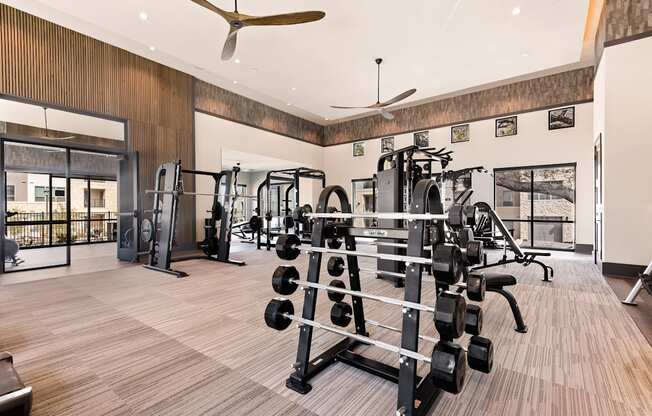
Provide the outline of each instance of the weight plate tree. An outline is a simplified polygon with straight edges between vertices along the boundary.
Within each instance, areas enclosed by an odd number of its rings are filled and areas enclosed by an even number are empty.
[[[482,324],[481,312],[473,308],[467,322],[467,304],[459,293],[441,292],[434,307],[421,304],[421,284],[426,266],[440,266],[440,259],[423,257],[423,248],[432,235],[442,235],[446,217],[443,213],[436,184],[431,180],[422,180],[416,185],[409,213],[399,213],[394,216],[406,216],[407,229],[394,234],[388,232],[379,238],[407,240],[406,255],[394,255],[356,251],[356,235],[363,235],[368,229],[353,227],[351,219],[345,219],[336,226],[330,221],[333,214],[326,214],[330,196],[338,196],[343,216],[351,215],[351,207],[345,191],[341,186],[327,187],[322,191],[313,220],[312,246],[300,249],[300,240],[296,235],[288,234],[277,240],[276,253],[284,260],[294,260],[303,251],[308,254],[309,264],[306,279],[301,281],[295,268],[284,266],[278,267],[273,276],[273,288],[280,295],[293,293],[300,285],[304,291],[303,309],[300,316],[294,312],[294,307],[289,300],[277,298],[270,302],[265,313],[265,320],[268,326],[278,330],[286,329],[293,320],[299,324],[299,339],[295,370],[286,381],[286,386],[302,394],[308,393],[312,388],[310,380],[336,362],[347,364],[398,384],[397,415],[426,415],[443,390],[457,394],[463,386],[467,352],[454,341],[468,328],[470,332],[479,333]],[[405,295],[403,300],[393,299],[362,292],[359,275],[358,256],[393,259],[405,263]],[[362,299],[377,301],[400,307],[402,311],[401,342],[400,347],[369,338]],[[350,307],[344,308],[335,321],[343,325],[353,321],[354,333],[315,321],[318,290],[326,290],[332,302],[341,302],[344,297],[350,296]],[[341,280],[328,285],[319,284],[322,254],[340,254],[346,256],[349,281],[349,290]],[[422,312],[431,314],[440,337],[430,358],[418,353],[419,340],[423,338],[419,332],[419,319]],[[474,368],[490,371],[493,351],[490,341],[484,342],[480,336],[467,349]],[[314,328],[335,333],[347,337],[311,360],[312,332]],[[355,353],[356,348],[366,344],[394,352],[400,356],[398,368]],[[450,285],[456,284],[460,277],[459,265],[442,274]],[[417,376],[417,361],[430,362],[431,372],[423,377]],[[344,247],[340,249],[325,248],[326,239],[340,238],[344,239]],[[458,245],[444,244],[451,247],[450,253],[461,251]],[[432,243],[445,244],[445,240]],[[431,250],[436,254],[442,250]]]

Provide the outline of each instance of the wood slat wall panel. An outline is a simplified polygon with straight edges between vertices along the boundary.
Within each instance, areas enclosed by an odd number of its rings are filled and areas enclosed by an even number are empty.
[[[129,149],[138,151],[140,155],[141,191],[153,185],[153,176],[158,165],[166,160],[181,159],[185,167],[194,168],[193,125],[193,81],[191,76],[12,8],[0,3],[0,93],[83,112],[128,120]],[[191,243],[194,239],[194,206],[179,216],[180,222],[179,243]],[[186,187],[190,189],[195,185],[192,181],[186,181]],[[152,203],[146,199],[147,208]]]

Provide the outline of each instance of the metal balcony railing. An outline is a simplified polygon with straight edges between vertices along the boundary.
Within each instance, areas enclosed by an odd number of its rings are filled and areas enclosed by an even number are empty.
[[[60,212],[53,212],[50,220],[50,212],[31,212],[29,213],[19,213],[7,218],[6,225],[6,237],[16,241],[21,248],[34,248],[65,245],[67,241],[67,222],[66,213]],[[89,218],[87,212],[72,212],[70,216],[70,241],[74,244],[80,244],[96,242],[105,242],[116,241],[117,217],[115,212],[95,213]]]

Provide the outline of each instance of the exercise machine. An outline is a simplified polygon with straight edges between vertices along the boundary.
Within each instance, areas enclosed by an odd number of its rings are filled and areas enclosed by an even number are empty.
[[[153,209],[145,212],[151,212],[152,220],[144,219],[141,225],[141,235],[144,242],[149,243],[148,262],[146,268],[171,274],[180,277],[186,277],[186,273],[171,268],[171,262],[194,259],[207,259],[241,266],[246,263],[230,258],[230,249],[235,201],[243,196],[237,194],[237,177],[240,169],[237,165],[231,170],[217,172],[183,169],[179,160],[162,164],[157,170],[154,189],[146,190],[146,194],[154,195]],[[204,239],[198,246],[205,255],[199,256],[186,256],[182,258],[173,259],[172,254],[174,245],[179,204],[179,199],[184,196],[198,197],[203,196],[213,197],[213,202],[209,217],[204,219]],[[184,188],[182,174],[211,177],[214,181],[214,193],[187,192]]]
[[[482,265],[475,267],[474,270],[479,270],[512,263],[517,263],[526,267],[532,264],[538,265],[542,268],[544,276],[542,281],[549,282],[554,276],[554,269],[541,261],[537,257],[550,257],[550,252],[531,252],[523,251],[517,243],[498,215],[488,203],[484,202],[476,202],[474,205],[480,212],[485,214],[491,219],[493,226],[497,228],[500,233],[501,238],[504,240],[502,257],[494,263],[488,263],[486,254]],[[508,247],[514,254],[513,258],[508,258],[507,253]],[[477,238],[482,241],[486,239],[486,237]]]
[[[388,212],[406,212],[412,199],[413,190],[419,180],[430,178],[434,163],[439,163],[444,169],[452,159],[452,152],[445,149],[427,148],[422,148],[412,145],[382,155],[378,160],[375,178],[377,186],[377,201],[374,210],[379,213]],[[404,283],[396,274],[404,273],[406,267],[399,262],[383,259],[377,259],[378,277],[392,281],[395,287],[402,287]],[[378,227],[400,229],[406,226],[403,220],[389,219],[379,219],[377,223]],[[404,254],[405,248],[389,245],[378,246],[378,253],[398,255]],[[377,237],[370,232],[369,237]]]
[[[640,295],[641,291],[645,288],[650,295],[652,295],[652,261],[646,268],[643,273],[638,276],[638,280],[625,299],[621,300],[623,304],[634,306],[636,305],[636,298]]]
[[[324,171],[305,167],[289,169],[274,170],[267,173],[264,181],[257,188],[257,212],[250,221],[250,227],[256,232],[256,246],[258,250],[264,245],[268,251],[275,245],[275,241],[278,236],[283,234],[292,233],[299,236],[306,242],[310,242],[311,229],[312,225],[301,214],[305,212],[312,212],[312,206],[308,204],[300,205],[300,185],[301,179],[310,179],[319,181],[322,189],[326,186],[326,177]],[[277,192],[277,208],[273,207],[272,192]],[[280,199],[283,186],[285,188],[282,193],[284,197]],[[275,211],[279,215],[274,215]]]

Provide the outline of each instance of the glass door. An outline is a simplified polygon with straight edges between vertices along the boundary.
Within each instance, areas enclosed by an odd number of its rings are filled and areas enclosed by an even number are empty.
[[[69,153],[65,149],[49,146],[18,143],[3,140],[1,162],[3,166],[2,201],[2,250],[4,259],[2,272],[22,271],[66,265],[70,265],[69,237],[70,233],[69,220],[69,207],[67,171]]]

